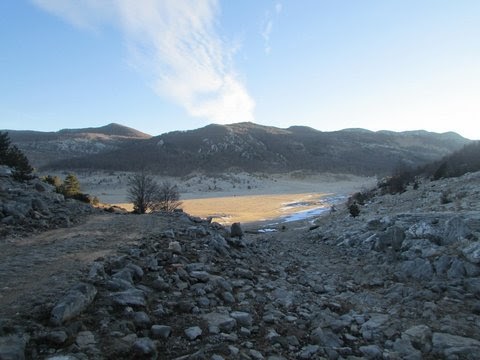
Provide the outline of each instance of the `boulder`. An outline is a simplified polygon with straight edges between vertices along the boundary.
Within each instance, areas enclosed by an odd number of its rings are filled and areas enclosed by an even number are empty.
[[[390,247],[396,251],[400,250],[403,242],[406,236],[404,229],[398,226],[391,226],[383,233],[379,234],[377,238],[374,246],[374,250],[379,251],[384,251]]]
[[[393,346],[393,350],[399,355],[401,359],[410,360],[421,360],[422,358],[422,353],[418,350],[413,347],[411,341],[408,339],[398,339],[394,342]]]
[[[169,243],[168,250],[169,250],[176,254],[180,254],[182,253],[182,249],[181,244],[177,241],[173,241]]]
[[[480,352],[480,341],[474,339],[446,333],[433,333],[432,338],[432,353],[435,355],[446,358],[477,359]]]
[[[145,295],[143,291],[134,288],[123,291],[111,294],[112,301],[118,305],[127,306],[125,305],[134,306],[145,306],[146,304]]]
[[[334,334],[332,330],[328,329],[322,329],[320,326],[311,332],[310,338],[313,344],[319,345],[323,347],[332,348],[338,348],[343,346],[343,342],[338,335]]]
[[[432,266],[428,260],[420,258],[415,259],[406,261],[401,264],[400,269],[396,274],[402,280],[406,280],[411,279],[419,281],[428,281],[432,279],[433,275],[433,270]]]
[[[144,359],[147,358],[153,360],[158,358],[157,348],[156,347],[155,342],[151,339],[147,337],[143,337],[136,340],[133,345],[132,349],[136,357]]]
[[[232,317],[227,314],[213,312],[211,313],[205,314],[201,317],[208,323],[209,332],[214,334],[221,332],[219,331],[225,332],[229,332],[235,328],[238,322]]]
[[[69,290],[67,294],[56,304],[52,310],[50,319],[53,324],[58,326],[67,321],[77,316],[85,310],[93,301],[97,293],[95,286],[87,283],[79,283]]]
[[[441,244],[446,245],[454,243],[464,239],[470,232],[463,218],[456,216],[446,221],[445,226],[445,230],[443,235],[441,238]]]
[[[469,262],[476,264],[480,264],[480,241],[476,241],[463,248],[462,251],[463,254]]]
[[[471,279],[467,279],[464,281],[464,285],[467,291],[473,294],[478,298],[480,298],[480,278],[469,278]]]
[[[447,273],[447,277],[452,280],[461,279],[465,277],[466,273],[465,267],[463,261],[457,258],[454,258]]]
[[[5,360],[25,360],[25,350],[27,339],[23,337],[15,335],[0,337],[0,359]]]
[[[184,330],[184,332],[187,338],[192,341],[196,339],[200,336],[202,335],[202,331],[200,327],[196,326],[188,328]]]
[[[231,317],[236,320],[239,325],[248,327],[252,326],[253,320],[251,313],[239,311],[234,311],[230,313]]]
[[[82,331],[77,334],[76,338],[75,343],[80,349],[94,346],[96,344],[95,335],[90,331]]]
[[[169,337],[171,335],[172,329],[170,326],[162,325],[152,325],[151,329],[151,333],[154,338],[161,338],[165,339]]]
[[[406,233],[407,238],[416,239],[422,239],[437,240],[439,236],[439,232],[435,226],[425,221],[420,221],[410,226]]]
[[[383,358],[382,353],[383,355],[382,349],[377,345],[367,345],[365,346],[360,346],[359,350],[363,355],[365,359],[381,359]]]
[[[425,353],[429,353],[431,351],[432,331],[428,326],[424,325],[417,325],[408,329],[402,334],[402,338],[405,338],[409,340],[415,348]]]

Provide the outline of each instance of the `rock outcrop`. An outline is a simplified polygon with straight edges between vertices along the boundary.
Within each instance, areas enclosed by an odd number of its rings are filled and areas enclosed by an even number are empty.
[[[2,171],[0,175],[0,239],[10,235],[17,236],[59,227],[69,227],[82,221],[86,215],[92,214],[97,210],[90,205],[73,199],[66,199],[63,195],[56,192],[54,187],[44,182],[37,178],[23,182],[19,182],[14,180],[10,172]]]

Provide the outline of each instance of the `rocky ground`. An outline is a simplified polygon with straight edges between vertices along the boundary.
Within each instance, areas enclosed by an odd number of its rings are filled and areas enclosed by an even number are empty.
[[[54,187],[42,181],[38,177],[26,182],[19,182],[14,180],[11,175],[11,170],[7,167],[0,165],[0,240],[8,236],[15,237],[19,237],[28,234],[36,233],[55,228],[68,227],[83,221],[87,215],[98,212],[95,208],[87,204],[70,199],[66,199],[63,195],[56,192]]]
[[[298,222],[279,226],[278,232],[258,233],[256,228],[244,226],[245,234],[241,238],[219,225],[183,213],[140,215],[94,213],[82,224],[23,237],[8,237],[1,243],[0,359],[257,359],[477,359],[480,349],[480,172],[458,178],[425,183],[400,195],[378,195],[360,209],[360,215],[352,219],[344,206],[312,222]]]

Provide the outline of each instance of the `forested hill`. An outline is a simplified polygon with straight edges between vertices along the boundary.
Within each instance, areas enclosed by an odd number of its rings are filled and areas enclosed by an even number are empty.
[[[284,129],[259,125],[251,123],[240,123],[228,125],[211,125],[191,131],[176,131],[149,138],[133,139],[113,148],[59,161],[50,161],[46,167],[52,169],[103,169],[129,171],[147,168],[159,173],[173,175],[184,175],[194,171],[217,172],[240,170],[251,172],[286,172],[298,170],[341,172],[368,175],[388,173],[401,164],[415,166],[422,165],[436,160],[461,148],[470,141],[453,132],[440,134],[423,131],[398,132],[384,131],[374,132],[362,129],[348,129],[331,132],[324,132],[306,127],[297,126]]]

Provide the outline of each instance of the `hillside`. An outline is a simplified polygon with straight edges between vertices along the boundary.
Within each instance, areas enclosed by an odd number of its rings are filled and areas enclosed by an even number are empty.
[[[431,164],[429,164],[424,168],[420,170],[436,179],[448,177],[456,177],[466,173],[480,171],[480,141],[474,141],[456,151]]]
[[[117,124],[113,123],[105,126],[96,128],[70,129],[65,129],[55,132],[4,130],[9,133],[10,140],[21,149],[26,154],[33,166],[40,167],[50,162],[77,157],[87,156],[107,151],[112,151],[123,147],[136,140],[151,138],[151,136],[134,129]]]
[[[158,173],[172,175],[184,175],[195,171],[212,172],[223,172],[234,169],[250,172],[263,172],[278,173],[299,170],[309,170],[317,172],[339,172],[365,175],[386,174],[401,163],[414,166],[422,165],[440,158],[460,148],[470,141],[454,133],[439,134],[422,131],[400,132],[381,131],[375,132],[362,129],[349,129],[331,132],[323,132],[311,128],[297,126],[284,129],[259,125],[251,123],[240,123],[229,125],[211,125],[191,131],[175,131],[151,138],[126,143],[114,149],[106,149],[73,159],[51,162],[45,167],[53,169],[80,168],[130,171],[146,167]]]

